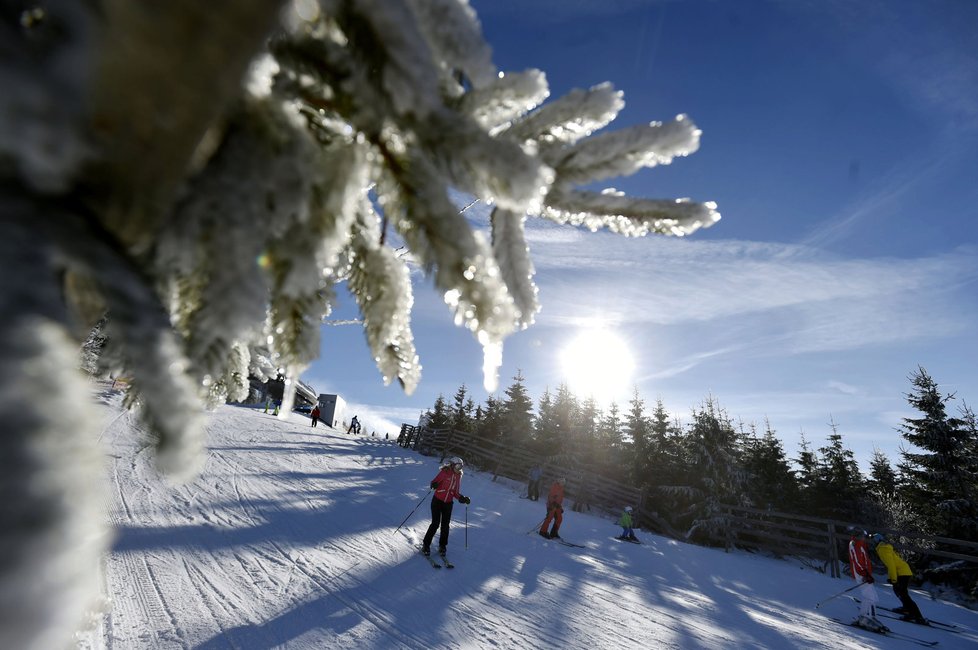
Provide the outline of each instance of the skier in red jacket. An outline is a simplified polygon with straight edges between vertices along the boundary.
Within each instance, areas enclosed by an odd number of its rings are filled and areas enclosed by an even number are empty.
[[[430,545],[437,530],[441,528],[438,551],[440,555],[446,555],[451,516],[455,499],[464,504],[471,503],[469,498],[460,494],[460,487],[462,475],[463,461],[458,457],[452,457],[442,466],[440,471],[430,485],[434,492],[431,502],[432,521],[423,539],[422,552],[426,556],[430,555]]]
[[[559,539],[559,529],[562,522],[562,504],[564,497],[564,492],[565,478],[558,478],[552,485],[548,495],[547,506],[547,515],[539,531],[539,535],[552,539]],[[553,521],[553,528],[548,532],[551,521]]]
[[[875,580],[873,575],[867,540],[867,533],[862,530],[856,529],[852,531],[852,535],[849,545],[850,564],[854,579],[860,587],[858,591],[860,604],[859,615],[854,624],[869,630],[879,632],[887,629],[876,617],[875,609],[878,599],[874,584]]]

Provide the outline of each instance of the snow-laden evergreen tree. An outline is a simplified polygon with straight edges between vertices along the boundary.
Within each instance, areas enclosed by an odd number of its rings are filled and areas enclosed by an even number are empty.
[[[521,371],[517,369],[517,373],[513,378],[513,383],[505,389],[504,393],[506,397],[502,402],[500,415],[504,441],[509,444],[525,448],[532,438],[533,428],[533,404],[525,385],[525,380]]]
[[[295,380],[320,349],[319,334],[338,285],[345,283],[359,305],[364,333],[383,379],[413,390],[421,376],[409,321],[414,297],[407,264],[417,264],[484,351],[485,384],[494,388],[505,336],[532,323],[539,306],[524,228],[528,217],[631,235],[690,233],[719,219],[714,204],[678,199],[637,199],[589,187],[697,150],[701,132],[687,116],[603,132],[623,107],[622,94],[605,83],[549,101],[545,75],[535,70],[504,74],[496,69],[472,8],[463,0],[296,0],[292,2],[138,2],[27,0],[1,12],[4,56],[0,58],[0,203],[4,224],[0,365],[4,413],[14,413],[3,442],[5,518],[0,524],[6,552],[0,570],[2,609],[0,648],[59,647],[94,589],[93,567],[108,538],[95,513],[99,465],[86,460],[99,420],[86,410],[87,384],[77,368],[78,346],[99,319],[106,318],[101,370],[129,378],[128,404],[137,409],[163,469],[180,480],[202,465],[202,408],[247,395],[247,376],[283,372],[287,386],[281,412],[290,413]],[[493,205],[490,233],[476,232],[450,198],[450,189]],[[53,417],[52,402],[72,417]]]
[[[755,507],[790,512],[800,512],[798,500],[798,486],[782,443],[767,418],[763,435],[758,436],[755,428],[751,426],[751,434],[745,442],[742,451],[743,464],[748,476],[748,492]]]
[[[453,421],[453,415],[452,410],[442,394],[438,394],[431,410],[427,410],[427,428],[434,430],[451,428]]]
[[[453,398],[451,427],[456,430],[461,431],[473,431],[472,423],[473,417],[474,403],[467,393],[467,389],[464,382],[456,392]]]
[[[814,514],[816,505],[820,482],[819,467],[819,457],[813,449],[803,430],[800,434],[799,447],[799,455],[794,461],[799,468],[796,473],[800,494],[800,498],[803,508]]]
[[[548,434],[548,439],[553,443],[547,453],[555,456],[567,463],[572,463],[575,459],[571,458],[577,450],[577,431],[576,424],[578,417],[579,403],[577,398],[566,383],[562,382],[558,386],[554,394],[552,402],[553,417],[551,421],[553,429]]]
[[[865,502],[865,480],[861,473],[853,452],[843,444],[842,435],[838,433],[838,425],[831,419],[830,426],[832,432],[827,438],[827,445],[819,448],[818,475],[819,475],[817,505],[820,516],[852,521],[861,519]]]
[[[637,387],[634,387],[632,397],[629,402],[629,410],[625,413],[623,430],[629,455],[628,468],[630,472],[630,477],[636,486],[643,487],[651,482],[651,471],[649,453],[650,423],[645,411],[645,402],[639,395]]]
[[[921,413],[921,417],[904,419],[901,431],[904,439],[914,447],[903,451],[900,469],[905,479],[901,489],[903,495],[915,509],[922,513],[929,533],[978,542],[978,461],[973,454],[975,447],[974,430],[965,419],[952,417],[946,413],[946,404],[955,396],[941,394],[937,382],[921,367],[916,371],[910,378],[914,390],[907,395],[907,402]]]
[[[623,421],[621,415],[620,408],[616,402],[611,402],[599,421],[598,428],[599,445],[608,448],[608,457],[610,462],[619,463],[624,444],[623,437]]]
[[[592,458],[596,450],[597,434],[598,423],[601,413],[596,400],[593,396],[587,396],[580,404],[577,414],[577,419],[575,426],[579,436],[581,449],[587,458]]]
[[[495,442],[499,442],[503,435],[502,414],[502,405],[500,400],[494,395],[489,395],[486,399],[485,405],[482,410],[481,424],[477,433],[483,438]]]
[[[867,487],[874,494],[884,498],[892,498],[896,493],[898,482],[898,476],[885,453],[875,446],[870,462],[870,472],[867,481]]]
[[[698,411],[692,413],[693,420],[686,439],[689,462],[687,478],[691,489],[686,493],[691,497],[690,511],[694,519],[686,532],[686,538],[709,540],[724,537],[729,522],[722,510],[721,505],[747,505],[746,483],[747,477],[740,457],[737,434],[728,416],[711,396]]]

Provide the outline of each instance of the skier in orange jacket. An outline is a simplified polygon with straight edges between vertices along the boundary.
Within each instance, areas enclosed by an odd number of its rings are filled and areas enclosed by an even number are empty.
[[[539,535],[552,539],[559,539],[559,529],[562,522],[562,504],[564,497],[564,490],[565,478],[558,478],[552,485],[548,495],[547,506],[547,515],[539,531]],[[554,526],[547,532],[552,520]]]

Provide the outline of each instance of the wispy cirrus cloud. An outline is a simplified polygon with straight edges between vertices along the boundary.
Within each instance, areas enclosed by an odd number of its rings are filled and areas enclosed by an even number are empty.
[[[555,233],[545,228],[534,233],[532,245],[544,309],[537,321],[542,326],[567,326],[592,316],[619,323],[706,328],[715,325],[712,350],[774,349],[793,353],[849,349],[867,345],[960,333],[972,324],[977,307],[971,297],[978,277],[978,249],[964,246],[945,254],[916,258],[841,259],[814,248],[794,245],[732,241],[700,241],[657,238],[626,240],[608,235],[575,232]],[[676,365],[697,364],[699,357],[690,356]]]

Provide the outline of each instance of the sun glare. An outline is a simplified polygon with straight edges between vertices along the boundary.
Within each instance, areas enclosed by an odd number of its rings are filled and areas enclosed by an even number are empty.
[[[623,339],[611,331],[602,329],[582,332],[563,349],[560,355],[560,360],[565,379],[572,392],[582,399],[591,396],[601,405],[605,406],[613,400],[620,402],[627,395],[631,385],[634,368],[634,360],[630,349]]]

